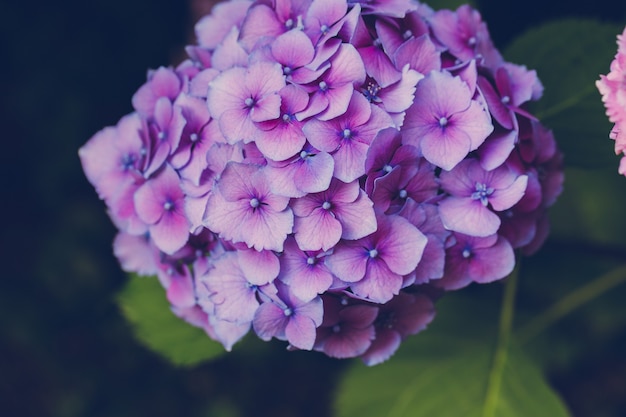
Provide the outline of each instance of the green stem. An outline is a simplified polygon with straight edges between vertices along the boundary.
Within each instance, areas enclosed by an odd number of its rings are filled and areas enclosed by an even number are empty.
[[[518,273],[519,273],[519,261],[516,267],[509,277],[506,283],[502,308],[500,316],[497,344],[488,380],[482,417],[495,417],[498,400],[499,400],[503,374],[507,359],[512,329],[513,316]]]
[[[584,100],[587,95],[594,93],[597,91],[594,84],[590,86],[581,90],[576,95],[572,96],[561,102],[543,111],[537,112],[535,115],[538,119],[543,120],[556,115],[568,109],[573,107],[579,103]]]
[[[542,313],[524,325],[517,333],[517,338],[521,343],[525,343],[531,340],[551,325],[574,310],[592,300],[600,295],[626,281],[626,265],[613,270],[606,274],[592,280],[588,283],[566,295]]]

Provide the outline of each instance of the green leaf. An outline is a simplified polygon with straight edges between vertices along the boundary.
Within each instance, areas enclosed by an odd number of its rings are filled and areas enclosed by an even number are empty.
[[[340,383],[335,407],[337,417],[482,417],[490,372],[492,368],[495,343],[494,329],[474,321],[484,322],[481,315],[474,315],[475,310],[468,310],[454,293],[440,302],[439,315],[432,326],[421,334],[409,339],[397,354],[384,364],[369,368],[359,363],[351,368]],[[539,370],[515,343],[511,343],[503,370],[501,383],[494,414],[499,417],[568,417],[568,412],[559,398],[546,383]]]
[[[473,5],[474,1],[454,0],[432,0],[423,2],[435,10],[446,9],[456,10],[460,5],[466,4]]]
[[[165,357],[177,365],[191,366],[216,357],[224,353],[222,345],[210,339],[204,331],[187,323],[173,314],[166,299],[164,290],[156,277],[141,277],[131,274],[130,279],[117,298],[118,303],[125,316],[133,326],[135,335],[141,343]]]
[[[564,185],[564,191],[555,205],[551,210],[551,230],[552,236],[563,241],[574,241],[591,243],[604,246],[626,249],[626,216],[624,216],[624,207],[626,207],[626,179],[617,173],[616,166],[603,170],[597,169],[593,170],[573,168],[566,169],[565,174],[567,180]]]
[[[554,131],[556,139],[566,156],[566,164],[584,167],[601,167],[605,165],[618,165],[612,149],[614,144],[608,137],[611,126],[606,116],[601,97],[595,85],[600,75],[608,73],[610,64],[617,51],[616,36],[622,29],[616,25],[606,24],[588,19],[565,19],[552,22],[530,30],[512,42],[503,54],[507,60],[535,69],[545,88],[544,95],[538,102],[532,104],[531,110],[543,123]]]

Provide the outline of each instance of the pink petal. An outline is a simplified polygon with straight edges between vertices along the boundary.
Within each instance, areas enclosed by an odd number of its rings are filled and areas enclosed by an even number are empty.
[[[345,242],[341,241],[335,248],[333,254],[328,257],[326,262],[331,272],[343,281],[350,283],[356,282],[362,279],[365,274],[369,257],[367,251],[358,243]]]
[[[265,250],[261,251],[251,250],[239,250],[239,265],[244,275],[249,282],[255,285],[264,285],[270,283],[278,276],[280,269],[280,262],[276,255],[271,251]]]
[[[176,209],[165,212],[159,222],[149,227],[150,234],[155,244],[159,249],[168,254],[172,254],[184,246],[187,242],[189,238],[189,233],[190,225],[188,220],[182,211]]]
[[[297,348],[305,350],[311,350],[314,345],[316,337],[316,327],[312,319],[304,315],[296,314],[288,323],[285,330],[286,337],[290,344]]]
[[[472,236],[483,237],[495,234],[499,227],[501,222],[498,216],[486,207],[478,200],[472,200],[465,198],[447,197],[439,203],[439,213],[442,221],[447,230],[451,230]]]
[[[357,296],[369,299],[377,303],[384,303],[392,299],[394,295],[398,294],[402,286],[403,281],[402,276],[395,273],[390,270],[384,261],[380,259],[371,259],[367,265],[367,270],[364,277],[357,282],[352,283],[350,287]]]
[[[306,217],[295,217],[294,230],[295,238],[301,250],[308,251],[322,250],[326,251],[335,246],[341,237],[342,231],[342,227],[339,221],[328,211],[322,208],[318,208]]]
[[[376,247],[379,252],[379,256],[383,259],[391,271],[399,275],[406,275],[413,271],[422,257],[423,252],[427,242],[427,238],[415,227],[405,219],[399,216],[387,216],[380,228],[385,234]]]

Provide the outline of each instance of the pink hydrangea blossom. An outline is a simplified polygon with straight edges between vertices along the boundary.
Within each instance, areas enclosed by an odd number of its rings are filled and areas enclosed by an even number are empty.
[[[622,156],[619,167],[619,173],[626,176],[626,27],[622,34],[618,35],[617,39],[618,49],[616,56],[610,65],[610,72],[606,75],[601,75],[596,85],[602,96],[602,100],[606,108],[606,113],[609,119],[614,125],[609,135],[615,142],[615,153]]]

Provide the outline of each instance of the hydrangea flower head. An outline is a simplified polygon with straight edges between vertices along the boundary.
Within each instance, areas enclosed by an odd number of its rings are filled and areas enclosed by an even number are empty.
[[[606,113],[609,119],[614,125],[609,135],[611,139],[615,140],[615,153],[622,156],[619,168],[619,173],[626,176],[626,27],[621,35],[617,36],[618,51],[614,59],[610,65],[610,72],[606,75],[601,75],[596,85],[602,96],[602,100],[606,108]]]
[[[263,340],[279,339],[291,349],[316,350],[337,358],[359,357],[370,366],[391,358],[404,339],[423,330],[435,318],[435,293],[503,279],[515,266],[515,250],[528,254],[538,249],[547,234],[546,211],[562,189],[561,158],[551,133],[527,109],[527,102],[539,99],[543,89],[534,71],[505,61],[493,45],[479,12],[468,6],[439,11],[410,0],[229,0],[215,6],[195,27],[197,44],[186,47],[189,58],[176,67],[154,69],[132,99],[135,112],[97,133],[78,153],[86,173],[119,230],[113,249],[125,271],[157,276],[175,315],[206,332],[228,350],[250,331]],[[626,47],[622,49],[610,75],[599,81],[615,123],[626,123],[622,101]],[[621,129],[615,129],[621,153],[625,148]]]

